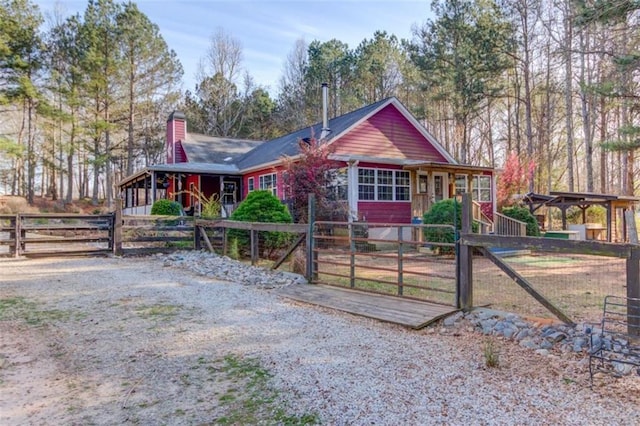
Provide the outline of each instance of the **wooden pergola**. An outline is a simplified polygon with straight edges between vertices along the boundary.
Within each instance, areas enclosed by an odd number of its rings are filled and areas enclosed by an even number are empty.
[[[611,242],[617,239],[614,231],[617,224],[617,214],[621,211],[622,223],[622,236],[621,241],[627,241],[627,222],[626,211],[635,211],[635,205],[640,201],[639,197],[626,196],[607,194],[551,191],[548,195],[529,193],[524,196],[523,202],[528,205],[532,215],[537,210],[543,206],[560,208],[562,215],[562,228],[567,231],[567,210],[571,207],[579,207],[582,211],[582,221],[586,224],[586,210],[590,207],[596,205],[603,206],[606,210],[606,241]]]

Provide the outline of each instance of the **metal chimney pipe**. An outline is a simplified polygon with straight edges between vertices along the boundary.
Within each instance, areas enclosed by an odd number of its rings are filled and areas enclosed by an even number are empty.
[[[326,139],[330,132],[328,125],[328,83],[322,83],[322,129],[321,131],[320,140]]]
[[[322,83],[322,134],[324,135],[329,132],[328,123],[328,83]]]

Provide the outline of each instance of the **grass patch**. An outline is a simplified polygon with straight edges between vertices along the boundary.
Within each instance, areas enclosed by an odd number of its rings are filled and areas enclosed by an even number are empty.
[[[483,349],[486,367],[491,368],[498,368],[500,365],[499,355],[499,351],[494,342],[490,339],[485,342]]]
[[[286,408],[281,406],[278,400],[279,393],[268,385],[271,375],[266,369],[262,368],[256,359],[244,359],[233,356],[228,356],[221,360],[222,366],[219,370],[224,374],[224,380],[228,380],[234,384],[219,399],[221,405],[225,407],[227,414],[217,419],[215,424],[224,425],[247,424],[311,425],[320,423],[318,417],[314,414],[307,414],[300,416],[288,414]]]
[[[140,306],[135,309],[136,313],[143,319],[170,319],[174,317],[180,309],[180,306],[167,304],[156,304],[154,305],[144,305]]]
[[[21,297],[0,299],[0,320],[15,320],[22,321],[31,326],[41,326],[48,323],[56,321],[67,321],[84,317],[87,315],[66,310],[45,310],[39,309],[37,303],[33,302]]]
[[[574,265],[579,263],[579,261],[568,257],[542,256],[523,256],[509,257],[508,263],[524,264],[525,265],[541,267],[548,267],[561,266],[565,267]]]

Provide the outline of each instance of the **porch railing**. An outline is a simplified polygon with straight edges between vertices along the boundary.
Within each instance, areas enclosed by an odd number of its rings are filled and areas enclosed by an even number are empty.
[[[480,204],[474,200],[472,203],[472,210],[473,220],[481,225],[480,234],[487,234],[493,232],[494,228],[494,223],[483,211]]]
[[[494,215],[495,222],[494,225],[494,232],[496,235],[511,236],[526,236],[526,223],[512,218],[496,212]]]

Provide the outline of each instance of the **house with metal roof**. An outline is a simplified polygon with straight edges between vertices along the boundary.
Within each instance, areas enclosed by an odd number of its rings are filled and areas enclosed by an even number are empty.
[[[196,189],[207,196],[218,194],[228,212],[250,192],[256,190],[269,190],[282,199],[286,198],[284,187],[285,158],[295,159],[299,154],[300,142],[313,138],[332,145],[331,159],[335,160],[349,219],[391,223],[410,223],[413,217],[420,217],[436,202],[463,192],[472,192],[476,207],[476,219],[491,223],[495,209],[494,169],[459,164],[396,98],[390,97],[338,117],[328,119],[325,107],[322,121],[314,125],[265,142],[236,140],[187,134],[185,116],[175,111],[169,118],[167,128],[167,163],[149,167],[120,183],[126,213],[148,213],[153,202],[160,198],[172,198],[182,203],[186,210],[191,209],[195,200],[187,194]]]

